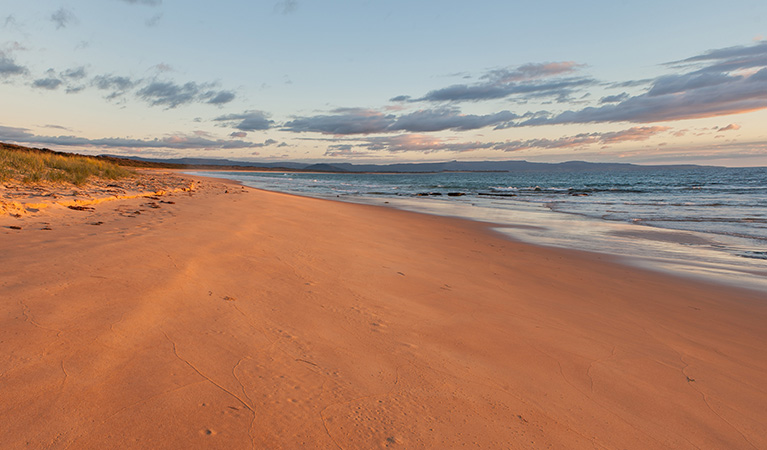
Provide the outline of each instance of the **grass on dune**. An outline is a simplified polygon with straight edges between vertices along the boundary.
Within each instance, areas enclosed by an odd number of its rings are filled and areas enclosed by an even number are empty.
[[[133,175],[133,172],[115,164],[89,157],[77,155],[64,155],[30,149],[3,146],[0,150],[0,181],[20,181],[26,183],[49,182],[69,183],[76,185],[81,185],[93,177],[105,179],[118,179]]]

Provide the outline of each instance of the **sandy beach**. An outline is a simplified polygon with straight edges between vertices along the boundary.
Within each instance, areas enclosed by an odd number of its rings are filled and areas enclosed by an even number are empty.
[[[535,449],[767,449],[767,294],[700,283],[619,265],[604,256],[521,244],[495,234],[482,224],[379,207],[313,199],[251,189],[218,180],[177,176],[172,186],[155,186],[115,200],[46,207],[25,207],[20,199],[0,219],[0,448],[104,449],[119,448]],[[17,194],[7,187],[1,192],[8,206]]]

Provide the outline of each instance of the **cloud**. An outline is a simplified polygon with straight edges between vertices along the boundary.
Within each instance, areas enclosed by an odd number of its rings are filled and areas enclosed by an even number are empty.
[[[600,99],[599,103],[601,104],[610,103],[616,103],[625,100],[631,96],[628,93],[624,92],[623,93],[609,96],[606,96]]]
[[[137,96],[155,106],[166,106],[169,108],[174,108],[180,105],[193,102],[199,94],[200,90],[199,86],[194,82],[190,82],[180,85],[170,82],[153,81],[148,85],[144,87],[137,92]]]
[[[203,98],[209,98],[205,103],[221,105],[227,103],[231,101],[235,98],[235,94],[230,91],[220,91],[216,92],[209,92],[203,95]]]
[[[317,132],[325,134],[344,135],[387,133],[405,131],[417,133],[449,130],[464,131],[477,129],[492,126],[504,125],[520,117],[515,114],[505,110],[497,113],[486,115],[471,115],[463,114],[456,108],[443,107],[429,110],[421,110],[397,117],[391,114],[385,114],[374,110],[359,108],[345,108],[334,110],[336,114],[320,115],[309,117],[299,117],[284,124],[282,130],[296,132]]]
[[[585,133],[553,139],[542,138],[538,139],[500,141],[494,142],[459,142],[423,134],[406,134],[394,136],[384,136],[354,139],[354,143],[343,141],[328,146],[325,156],[338,157],[371,156],[374,152],[403,153],[421,153],[425,154],[439,152],[462,153],[486,149],[509,152],[532,149],[560,149],[584,147],[594,145],[608,146],[624,142],[632,142],[645,141],[672,128],[663,126],[654,126],[650,127],[634,127],[620,131],[600,133]]]
[[[298,6],[297,0],[281,0],[276,3],[274,7],[274,11],[285,15],[290,14],[295,12]]]
[[[562,78],[560,76],[573,73],[584,66],[568,60],[568,62],[533,63],[511,68],[492,69],[479,77],[483,81],[472,84],[457,84],[427,92],[423,97],[415,99],[405,95],[396,96],[390,101],[401,102],[458,102],[469,101],[473,102],[500,99],[510,97],[531,98],[551,97],[562,101],[568,99],[572,93],[581,88],[596,83],[593,79],[581,77],[574,77]]]
[[[4,52],[0,50],[0,78],[5,78],[14,75],[22,75],[28,72],[27,68],[17,64],[12,57],[8,55]]]
[[[158,6],[162,4],[162,0],[120,0],[126,3],[133,4],[137,4],[151,6]]]
[[[239,138],[243,138],[247,137],[248,132],[244,132],[240,131],[241,132],[232,132],[230,135],[230,137]]]
[[[32,84],[33,87],[38,88],[49,90],[56,90],[63,83],[60,79],[54,78],[45,78],[41,79],[34,80]]]
[[[336,114],[297,118],[284,124],[283,129],[287,131],[299,132],[319,132],[325,134],[345,135],[356,134],[384,133],[393,122],[394,116],[390,115],[385,115],[377,111],[359,108],[344,108],[335,110]]]
[[[73,13],[69,10],[63,7],[62,7],[50,16],[50,20],[56,24],[57,29],[65,28],[71,24],[77,23],[77,19]]]
[[[214,121],[221,122],[226,126],[229,126],[239,130],[248,132],[251,131],[266,130],[271,128],[274,123],[274,121],[268,119],[267,114],[261,111],[247,111],[240,114],[231,114],[215,118]]]
[[[64,146],[110,148],[126,148],[141,149],[145,148],[162,149],[176,149],[180,150],[195,149],[234,149],[263,147],[263,145],[239,140],[216,140],[194,135],[173,134],[160,139],[147,140],[122,138],[110,138],[92,139],[73,136],[46,136],[36,135],[23,128],[19,128],[0,126],[0,141],[10,141],[28,144]]]
[[[514,68],[510,68],[494,69],[481,76],[480,78],[489,80],[495,83],[506,83],[530,80],[555,76],[574,72],[585,65],[575,63],[572,61],[564,62],[540,63],[530,63]]]
[[[150,28],[153,27],[157,26],[163,17],[163,13],[159,13],[154,15],[145,21],[145,25]]]
[[[109,99],[114,99],[122,96],[139,84],[140,80],[132,80],[131,78],[123,76],[105,75],[100,75],[93,78],[91,84],[100,90],[111,91],[106,98]]]
[[[728,131],[733,131],[738,130],[742,127],[738,124],[733,123],[723,127],[722,127],[716,130],[719,132]]]
[[[65,78],[73,79],[78,80],[85,78],[87,75],[85,68],[81,66],[81,67],[70,69],[63,71],[60,75]]]
[[[171,110],[181,105],[197,102],[203,102],[213,104],[222,104],[227,103],[234,99],[235,94],[229,91],[215,91],[207,90],[210,85],[206,84],[201,85],[194,82],[188,82],[182,85],[171,81],[158,81],[154,80],[136,92],[137,97],[148,102],[151,106],[164,106]]]
[[[620,122],[624,121],[643,123],[710,117],[748,112],[767,108],[767,43],[760,43],[747,47],[734,47],[710,51],[698,56],[686,59],[681,63],[704,62],[710,63],[687,73],[661,76],[654,80],[648,92],[624,99],[617,103],[536,117],[516,124],[520,126],[550,124],[609,122]]]
[[[520,117],[509,111],[502,111],[494,114],[478,116],[479,115],[467,115],[461,114],[457,109],[451,108],[440,108],[432,110],[422,110],[409,114],[398,117],[388,128],[391,130],[415,132],[427,132],[449,130],[464,131],[477,129],[507,123]]]

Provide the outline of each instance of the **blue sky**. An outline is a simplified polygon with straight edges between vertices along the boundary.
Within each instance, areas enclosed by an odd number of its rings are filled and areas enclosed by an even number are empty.
[[[381,162],[458,160],[609,161],[644,163],[697,163],[736,166],[767,165],[767,3],[761,1],[710,2],[706,1],[589,2],[413,1],[252,1],[110,0],[92,1],[4,0],[0,15],[0,141],[82,153],[176,157],[188,156],[263,161]]]

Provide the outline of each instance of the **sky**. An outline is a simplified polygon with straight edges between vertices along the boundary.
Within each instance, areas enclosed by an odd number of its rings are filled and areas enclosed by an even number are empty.
[[[262,162],[279,161],[377,163],[462,160],[524,160],[540,162],[585,161],[648,164],[692,163],[731,166],[767,166],[767,3],[763,0],[614,2],[447,0],[332,1],[328,0],[3,0],[0,10],[0,141],[77,153],[160,158],[197,157]]]

